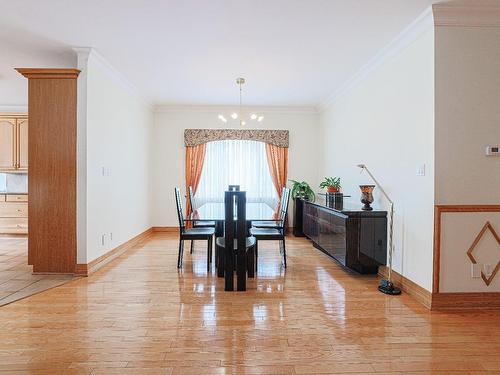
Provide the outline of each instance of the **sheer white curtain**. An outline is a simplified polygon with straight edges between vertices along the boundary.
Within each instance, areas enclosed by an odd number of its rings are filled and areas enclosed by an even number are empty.
[[[242,191],[247,191],[247,202],[264,202],[272,206],[276,205],[278,198],[270,174],[266,154],[265,143],[247,140],[224,140],[207,143],[205,158],[200,181],[195,197],[195,205],[199,206],[207,202],[224,202],[224,192],[228,189],[228,185],[240,185]]]

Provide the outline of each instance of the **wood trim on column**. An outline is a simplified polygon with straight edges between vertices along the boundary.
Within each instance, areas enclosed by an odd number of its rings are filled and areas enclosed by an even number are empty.
[[[36,68],[15,68],[20,74],[29,79],[76,79],[81,71],[77,69],[58,69]]]
[[[439,293],[440,273],[440,261],[441,239],[441,225],[442,221],[441,219],[442,213],[484,212],[500,212],[500,205],[435,205],[434,232],[433,277],[433,293]]]
[[[29,260],[33,262],[33,273],[74,273],[76,264],[76,140],[77,114],[77,80],[79,69],[53,69],[17,68],[16,70],[28,79],[28,114],[29,118],[28,157],[29,222],[28,241]]]

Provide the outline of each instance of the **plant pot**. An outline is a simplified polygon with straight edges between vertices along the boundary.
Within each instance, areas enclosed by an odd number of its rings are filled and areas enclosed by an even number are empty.
[[[328,186],[327,189],[327,193],[338,193],[339,191],[340,190],[336,187],[332,186]]]

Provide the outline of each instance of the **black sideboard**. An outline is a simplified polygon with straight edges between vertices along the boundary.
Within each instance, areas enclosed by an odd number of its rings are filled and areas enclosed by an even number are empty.
[[[386,265],[387,251],[387,212],[375,209],[371,211],[361,211],[361,203],[345,201],[341,204],[329,202],[325,197],[318,197],[315,202],[311,202],[303,200],[297,205],[297,209],[302,208],[300,215],[302,222],[302,233],[312,241],[314,246],[335,259],[342,265],[361,273],[374,274],[378,272],[378,265]]]

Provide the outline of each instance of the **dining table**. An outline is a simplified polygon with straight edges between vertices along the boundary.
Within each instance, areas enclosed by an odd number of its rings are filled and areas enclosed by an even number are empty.
[[[207,202],[196,208],[185,220],[188,222],[215,222],[215,237],[224,237],[225,204],[222,202]],[[264,202],[246,202],[246,219],[248,231],[252,225],[252,221],[276,221],[278,216],[279,210]],[[217,253],[216,265],[218,277],[224,277],[224,267],[219,267],[218,265],[223,263],[223,258],[225,255],[222,251]]]

